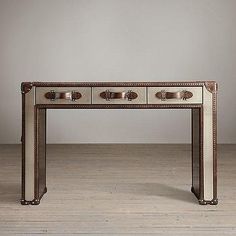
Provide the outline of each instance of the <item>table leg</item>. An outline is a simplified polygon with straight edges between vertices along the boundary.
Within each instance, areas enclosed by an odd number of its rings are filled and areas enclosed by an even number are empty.
[[[35,106],[34,102],[35,94],[35,87],[25,87],[27,88],[31,88],[26,90],[23,86],[22,93],[22,191],[21,204],[26,205],[38,205],[42,196],[46,191],[46,109],[39,109]]]
[[[199,204],[204,205],[208,204],[215,205],[218,203],[217,196],[217,173],[216,142],[216,83],[212,84],[207,84],[209,85],[203,88],[203,104],[202,109],[192,109],[192,186],[191,191],[195,194],[199,201]]]

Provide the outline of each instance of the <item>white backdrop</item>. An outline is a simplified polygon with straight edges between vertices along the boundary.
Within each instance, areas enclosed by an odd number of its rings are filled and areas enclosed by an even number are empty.
[[[236,91],[236,0],[76,0],[0,0],[0,143],[19,143],[21,132],[21,106],[20,83],[24,81],[164,81],[217,80],[219,84],[218,126],[219,142],[224,143],[236,143],[236,106],[235,101]],[[185,143],[190,142],[190,112],[185,110],[181,111],[153,110],[149,111],[99,110],[101,111],[56,110],[48,112],[48,143],[100,143],[104,142],[137,143]]]

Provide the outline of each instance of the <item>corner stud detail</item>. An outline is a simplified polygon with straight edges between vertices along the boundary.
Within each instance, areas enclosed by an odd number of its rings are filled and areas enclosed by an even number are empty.
[[[33,83],[29,82],[22,82],[21,87],[21,93],[24,94],[28,93],[32,88],[33,87]]]
[[[212,93],[216,93],[218,89],[217,83],[214,81],[206,81],[204,84],[207,90]]]
[[[218,199],[213,199],[209,201],[204,200],[202,199],[201,199],[197,201],[200,203],[198,204],[203,205],[217,205],[218,203]]]

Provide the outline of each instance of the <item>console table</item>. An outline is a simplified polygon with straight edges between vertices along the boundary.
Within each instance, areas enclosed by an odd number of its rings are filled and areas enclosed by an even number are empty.
[[[216,119],[217,109],[216,111],[217,83],[214,81],[198,81],[194,82],[103,82],[93,82],[89,83],[79,82],[24,82],[21,84],[22,100],[22,193],[21,204],[26,205],[39,205],[42,197],[47,192],[46,183],[46,109],[141,109],[157,109],[191,109],[192,117],[192,185],[191,190],[195,195],[202,206],[208,204],[215,205],[218,203],[217,196],[217,168],[216,145],[217,128]]]

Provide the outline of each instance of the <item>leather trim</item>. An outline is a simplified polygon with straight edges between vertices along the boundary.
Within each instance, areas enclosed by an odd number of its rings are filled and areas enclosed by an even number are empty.
[[[170,87],[186,86],[191,87],[195,87],[204,86],[206,82],[202,81],[197,81],[193,82],[32,82],[33,86],[40,87],[147,87],[159,87],[163,86]]]
[[[38,108],[60,109],[66,108],[75,109],[73,108],[82,109],[158,109],[156,108],[165,109],[178,109],[178,108],[182,109],[187,108],[185,109],[197,108],[201,108],[202,105],[200,104],[90,104],[86,105],[82,104],[36,104],[38,105],[34,105]]]
[[[200,111],[200,135],[199,139],[200,145],[200,155],[199,166],[200,164],[199,173],[199,180],[200,190],[199,199],[203,199],[204,197],[204,188],[205,190],[204,181],[204,149],[204,141],[203,143],[204,137],[204,130],[203,126],[204,122],[203,105],[202,108]]]
[[[34,179],[34,193],[35,199],[39,199],[39,186],[38,181],[39,183],[38,170],[38,151],[37,149],[38,135],[37,129],[38,125],[38,110],[36,106],[34,106],[34,174],[35,172]]]
[[[212,102],[212,106],[213,112],[212,110],[213,118],[213,195],[214,199],[217,199],[217,93],[215,92],[213,93]]]
[[[21,198],[24,199],[25,199],[25,93],[22,93],[22,133],[21,140],[22,144],[21,148],[22,154],[22,164],[21,181],[21,195],[22,193]]]

